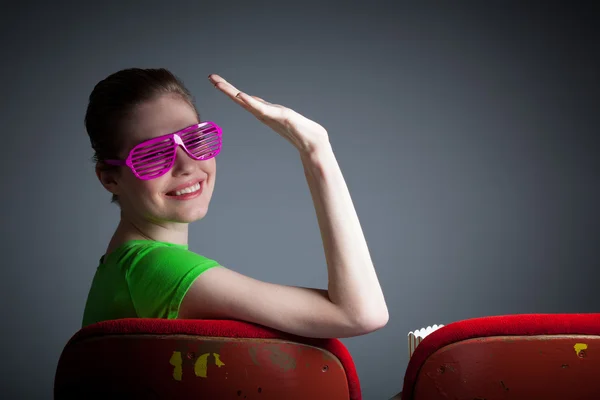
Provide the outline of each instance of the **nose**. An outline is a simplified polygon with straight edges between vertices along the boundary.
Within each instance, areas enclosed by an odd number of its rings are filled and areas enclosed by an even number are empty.
[[[183,176],[192,174],[196,165],[197,161],[191,158],[180,145],[177,148],[176,156],[173,167],[172,172],[173,176]]]

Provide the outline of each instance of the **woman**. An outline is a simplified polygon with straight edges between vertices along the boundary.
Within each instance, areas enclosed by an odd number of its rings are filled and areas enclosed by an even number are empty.
[[[165,69],[126,69],[113,74],[97,84],[90,96],[85,122],[95,154],[97,177],[121,208],[121,219],[95,274],[87,301],[83,321],[84,326],[102,320],[132,317],[148,318],[215,319],[234,319],[248,321],[306,337],[337,338],[362,335],[384,327],[388,320],[386,303],[349,193],[328,139],[328,133],[322,126],[289,109],[241,92],[218,75],[210,75],[209,80],[215,87],[293,145],[298,151],[315,207],[324,247],[328,271],[328,290],[286,286],[264,282],[242,275],[188,250],[188,224],[206,216],[215,181],[216,173],[215,157],[220,151],[220,129],[217,124],[201,122],[190,93],[176,77]]]

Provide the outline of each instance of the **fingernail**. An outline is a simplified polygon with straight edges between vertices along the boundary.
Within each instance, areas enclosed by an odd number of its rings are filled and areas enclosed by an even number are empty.
[[[239,93],[235,96],[238,98],[242,98],[240,96],[242,92],[237,92]]]

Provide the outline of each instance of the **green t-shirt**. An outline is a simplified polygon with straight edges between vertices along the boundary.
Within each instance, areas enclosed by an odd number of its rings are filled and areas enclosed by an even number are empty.
[[[99,321],[126,318],[177,318],[181,302],[190,286],[199,275],[210,268],[219,266],[218,262],[189,251],[187,245],[180,245],[164,242],[145,240],[133,240],[125,243],[109,254],[101,258],[92,283],[85,307],[82,323],[82,327]]]

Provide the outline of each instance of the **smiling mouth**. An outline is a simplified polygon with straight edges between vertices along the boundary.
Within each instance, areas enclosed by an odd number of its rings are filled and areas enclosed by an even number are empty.
[[[197,182],[197,183],[193,185],[183,189],[166,193],[167,196],[179,196],[187,194],[190,194],[198,192],[201,188],[201,182]]]

